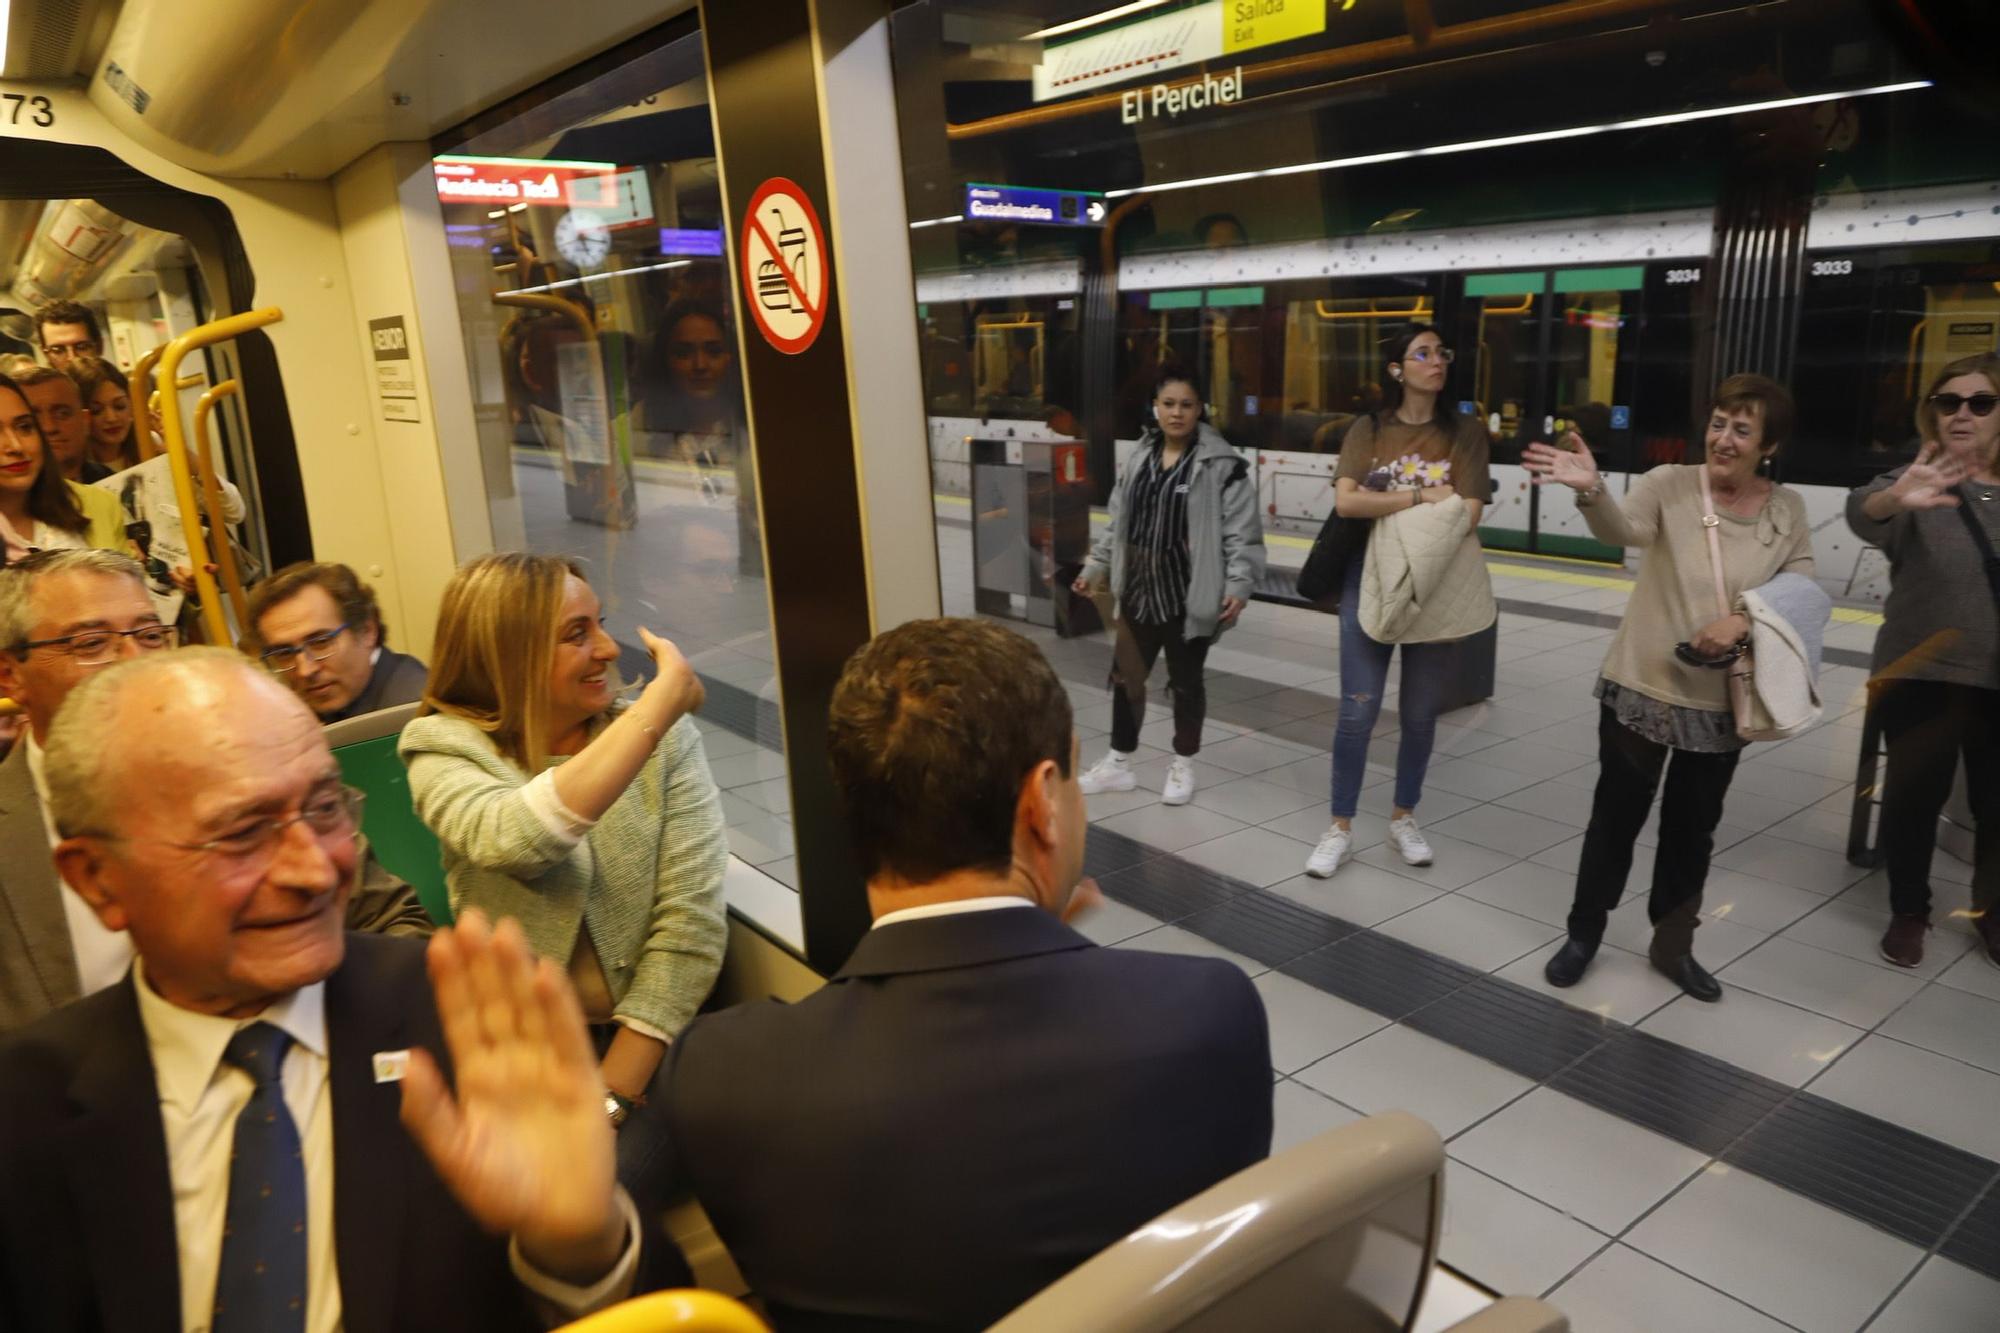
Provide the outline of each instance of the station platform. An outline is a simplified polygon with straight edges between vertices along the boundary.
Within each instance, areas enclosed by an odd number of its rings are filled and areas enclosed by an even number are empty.
[[[1209,655],[1209,721],[1192,805],[1160,805],[1169,711],[1149,706],[1134,792],[1092,798],[1088,865],[1108,901],[1078,927],[1104,945],[1221,956],[1251,975],[1270,1013],[1279,1147],[1366,1113],[1406,1107],[1438,1127],[1453,1159],[1442,1261],[1491,1289],[1544,1295],[1582,1329],[1941,1330],[1989,1328],[2000,1294],[2000,972],[1972,951],[1968,867],[1940,851],[1935,868],[1939,918],[1919,970],[1894,969],[1875,950],[1887,916],[1885,880],[1843,856],[1875,611],[1844,606],[1830,635],[1824,722],[1804,736],[1747,752],[1726,805],[1695,948],[1726,988],[1720,1004],[1695,1003],[1647,966],[1644,892],[1655,836],[1643,832],[1627,897],[1585,982],[1564,993],[1547,987],[1540,969],[1560,939],[1597,767],[1593,683],[1631,582],[1617,568],[1490,555],[1501,614],[1496,697],[1446,716],[1418,815],[1438,855],[1432,867],[1409,868],[1385,846],[1398,688],[1392,671],[1350,860],[1328,881],[1301,873],[1326,820],[1330,741],[1338,706],[1336,617],[1258,601]],[[681,642],[711,686],[702,728],[725,805],[744,893],[795,881],[761,582],[738,572],[731,512],[679,487],[644,485],[641,503],[676,511],[639,531],[675,534],[675,550],[653,551],[647,538],[565,522],[561,548],[589,554],[628,612]],[[1102,752],[1109,723],[1109,641],[1005,622],[1038,643],[1071,692],[1086,764]],[[939,550],[947,614],[971,614],[970,536],[962,508],[940,503]]]

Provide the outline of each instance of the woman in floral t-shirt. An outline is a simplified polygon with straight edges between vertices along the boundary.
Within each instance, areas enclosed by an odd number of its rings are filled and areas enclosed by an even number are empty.
[[[1488,494],[1488,435],[1480,420],[1453,412],[1442,393],[1453,354],[1432,325],[1415,323],[1387,342],[1385,406],[1353,423],[1343,441],[1335,479],[1336,509],[1345,518],[1373,519],[1422,503],[1440,503],[1460,494],[1470,508],[1474,532]],[[1308,874],[1331,877],[1348,854],[1370,746],[1395,645],[1370,639],[1358,622],[1363,559],[1349,560],[1341,602],[1340,664],[1341,706],[1332,748],[1331,824],[1307,862]],[[1453,644],[1412,643],[1401,645],[1400,735],[1389,842],[1408,865],[1429,865],[1434,856],[1414,817],[1430,758]]]

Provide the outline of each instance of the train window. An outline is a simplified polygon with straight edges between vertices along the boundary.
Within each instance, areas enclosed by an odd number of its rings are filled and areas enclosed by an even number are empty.
[[[1965,356],[1995,351],[2000,337],[2000,244],[1978,242],[1897,248],[1813,257],[1808,271],[1794,383],[1800,407],[1798,438],[1783,460],[1786,479],[1805,484],[1853,486],[1905,462],[1918,446],[1914,418],[1916,402],[1944,364]]]
[[[631,673],[650,672],[637,633],[641,626],[676,642],[707,684],[704,731],[734,851],[742,859],[789,880],[792,849],[754,479],[738,361],[738,316],[726,267],[723,209],[705,84],[698,35],[642,55],[565,96],[574,120],[551,126],[543,110],[483,131],[475,141],[434,162],[470,361],[496,546],[583,557]],[[962,350],[940,374],[946,385],[967,382]]]

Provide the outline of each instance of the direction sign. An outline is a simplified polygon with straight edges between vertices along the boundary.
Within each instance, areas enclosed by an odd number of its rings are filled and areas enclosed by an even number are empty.
[[[768,178],[753,194],[738,237],[744,295],[760,333],[771,346],[788,356],[802,353],[814,344],[824,323],[831,278],[823,226],[803,188],[785,177]]]
[[[965,188],[964,218],[968,221],[997,220],[1049,225],[1090,226],[1103,224],[1107,211],[1102,196],[1093,192],[1004,185],[968,184]]]

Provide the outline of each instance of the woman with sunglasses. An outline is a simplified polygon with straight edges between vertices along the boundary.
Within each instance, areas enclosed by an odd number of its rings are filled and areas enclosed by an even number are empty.
[[[103,491],[66,480],[54,462],[28,399],[12,379],[0,375],[0,564],[10,564],[37,550],[98,548],[132,553],[116,498]]]
[[[423,713],[406,725],[399,744],[417,814],[439,838],[451,904],[519,920],[534,951],[566,968],[598,1039],[607,1114],[619,1132],[619,1177],[643,1206],[663,1202],[673,1174],[657,1087],[668,1045],[690,1021],[716,982],[726,939],[722,885],[728,858],[720,801],[692,715],[704,698],[699,678],[672,644],[639,630],[656,668],[656,677],[628,701],[614,689],[619,646],[603,628],[600,604],[576,563],[557,556],[503,553],[478,558],[457,571],[443,592]]]
[[[1638,837],[1665,778],[1648,912],[1653,928],[1651,965],[1699,1001],[1718,1001],[1723,988],[1691,955],[1713,840],[1744,742],[1736,734],[1725,669],[1742,653],[1751,625],[1743,613],[1720,614],[1709,536],[1712,525],[1720,545],[1723,581],[1731,601],[1785,573],[1814,574],[1811,532],[1803,498],[1762,474],[1789,434],[1796,410],[1789,391],[1762,375],[1738,374],[1718,385],[1708,417],[1703,462],[1656,467],[1635,480],[1622,500],[1608,490],[1582,438],[1571,431],[1561,448],[1538,442],[1525,449],[1523,462],[1537,482],[1569,485],[1592,533],[1599,541],[1646,552],[1598,681],[1600,766],[1563,945],[1545,966],[1545,978],[1557,988],[1576,985],[1599,949],[1609,914],[1622,900]],[[1715,505],[1710,525],[1703,479]]]
[[[1872,660],[1871,703],[1888,751],[1879,830],[1888,872],[1892,916],[1879,947],[1884,959],[1900,967],[1920,965],[1932,907],[1929,872],[1939,819],[1962,755],[1976,826],[1971,918],[1987,962],[2000,966],[2000,775],[2000,589],[1987,565],[2000,539],[2000,358],[1987,353],[1953,361],[1935,377],[1915,413],[1921,446],[1917,460],[1852,492],[1845,511],[1852,531],[1889,554],[1892,582]]]
[[[1335,505],[1342,518],[1374,519],[1411,507],[1464,496],[1474,534],[1488,494],[1489,436],[1478,418],[1454,412],[1443,391],[1453,353],[1433,326],[1415,322],[1387,341],[1383,406],[1354,421],[1342,441],[1335,482]],[[1348,856],[1373,729],[1379,716],[1395,644],[1377,642],[1360,627],[1363,558],[1348,561],[1340,604],[1340,710],[1332,746],[1330,825],[1307,860],[1307,874],[1330,878]],[[1408,643],[1401,646],[1400,734],[1388,841],[1404,862],[1417,867],[1431,864],[1435,855],[1414,818],[1430,759],[1453,643]]]

